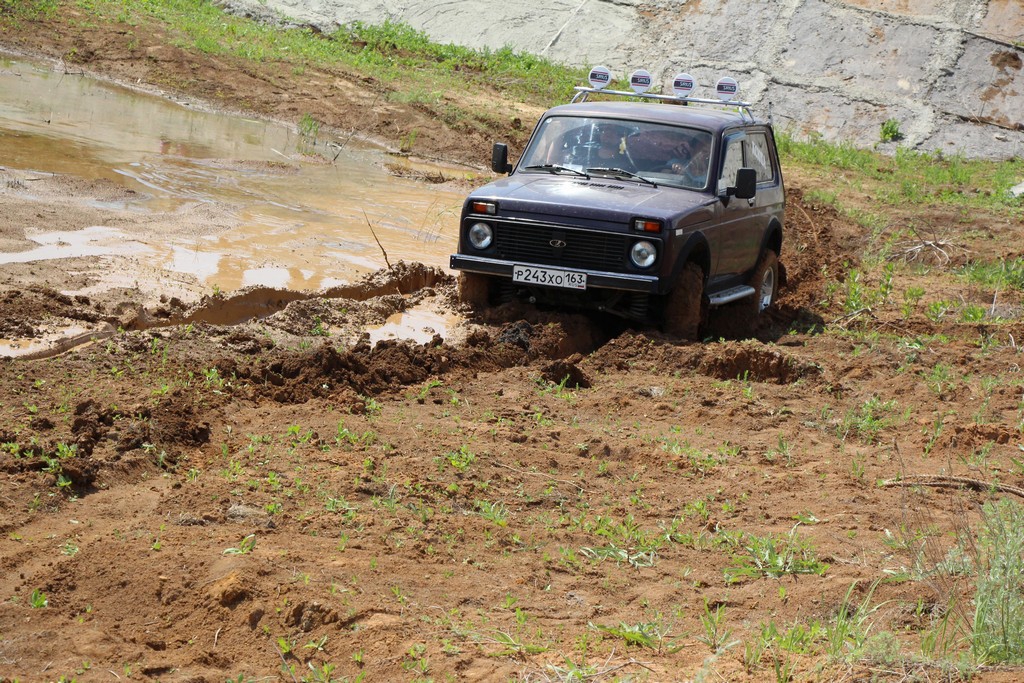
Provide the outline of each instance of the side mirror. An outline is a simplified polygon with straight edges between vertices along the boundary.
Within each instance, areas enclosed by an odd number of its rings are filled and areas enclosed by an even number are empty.
[[[492,150],[491,168],[493,172],[498,173],[507,174],[511,172],[514,167],[508,161],[508,146],[504,143],[494,143]]]
[[[756,194],[757,178],[755,169],[751,168],[739,168],[736,174],[735,187],[731,187],[727,189],[727,194],[742,199],[753,199]]]

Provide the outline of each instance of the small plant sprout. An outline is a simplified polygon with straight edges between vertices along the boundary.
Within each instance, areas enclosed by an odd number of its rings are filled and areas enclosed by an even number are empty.
[[[223,554],[228,555],[239,555],[251,553],[256,547],[256,534],[250,534],[243,538],[240,542],[238,546],[228,548],[223,551]]]
[[[38,588],[32,591],[29,598],[29,606],[34,609],[39,609],[48,607],[48,597]]]
[[[318,652],[323,652],[325,646],[328,639],[328,635],[324,635],[318,639],[312,640],[308,642],[304,645],[304,648]]]
[[[450,466],[459,472],[464,472],[476,460],[476,456],[469,448],[468,444],[464,444],[456,451],[448,451],[442,457]]]
[[[161,524],[158,534],[154,536],[151,546],[151,549],[155,551],[160,551],[162,548],[162,542],[160,539],[160,534],[165,530],[165,526]]]
[[[485,500],[479,500],[474,503],[481,516],[501,527],[507,526],[508,509],[501,501],[493,502]]]
[[[295,641],[284,636],[281,636],[276,639],[278,649],[282,655],[289,655],[293,650],[295,645]]]
[[[709,601],[705,597],[703,613],[699,616],[705,634],[697,636],[698,640],[709,646],[713,652],[718,652],[735,644],[726,642],[731,634],[731,630],[724,627],[725,616],[724,605],[718,603],[712,611]]]

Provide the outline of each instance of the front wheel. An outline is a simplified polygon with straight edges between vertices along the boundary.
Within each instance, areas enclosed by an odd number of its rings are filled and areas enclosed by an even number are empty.
[[[489,304],[492,284],[490,277],[479,273],[461,272],[458,279],[458,298],[460,302],[475,308],[483,308]]]
[[[704,275],[699,265],[690,261],[683,268],[673,289],[668,296],[664,312],[663,328],[669,335],[685,340],[699,340],[703,315],[703,291]]]

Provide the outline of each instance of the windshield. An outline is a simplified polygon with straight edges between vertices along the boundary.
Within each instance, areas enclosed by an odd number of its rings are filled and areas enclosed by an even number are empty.
[[[659,184],[692,189],[705,189],[710,171],[712,136],[708,131],[664,124],[590,117],[552,116],[543,121],[518,166],[521,172],[532,173],[567,171],[592,174],[613,174],[611,169],[619,169],[642,179]]]

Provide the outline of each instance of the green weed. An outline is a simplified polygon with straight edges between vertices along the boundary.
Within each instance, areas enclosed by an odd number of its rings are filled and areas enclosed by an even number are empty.
[[[256,534],[250,534],[243,538],[240,542],[238,546],[228,548],[223,551],[223,554],[228,555],[239,555],[251,553],[256,547]]]
[[[30,20],[38,18],[48,18],[56,16],[60,5],[59,0],[0,0],[0,18],[11,17],[21,20]]]
[[[898,406],[896,399],[884,401],[877,396],[873,396],[868,399],[858,408],[847,411],[837,428],[837,436],[843,441],[852,433],[868,444],[874,443],[882,430],[895,425],[905,419],[905,415],[895,414]]]
[[[879,581],[875,581],[859,604],[853,606],[851,599],[857,584],[855,582],[849,587],[833,623],[826,627],[825,642],[826,653],[833,659],[843,661],[855,660],[863,656],[872,626],[869,619],[881,605],[871,606],[871,600]]]
[[[703,630],[703,635],[698,635],[697,639],[709,646],[713,652],[718,652],[724,648],[729,648],[728,639],[732,631],[724,626],[725,612],[723,604],[717,604],[712,611],[709,602],[705,597],[703,605],[703,613],[699,616]]]
[[[492,522],[501,527],[507,526],[508,511],[507,507],[501,502],[493,502],[484,500],[475,501],[475,506],[479,514],[484,518]]]
[[[457,451],[449,451],[440,456],[439,461],[441,467],[446,463],[459,472],[464,472],[475,462],[476,457],[467,444],[463,444]]]
[[[978,536],[978,569],[971,649],[978,663],[1024,663],[1024,586],[1020,583],[1024,572],[1024,508],[1010,500],[1005,499],[997,502],[986,502],[983,508],[983,523]]]
[[[517,656],[539,654],[546,652],[549,648],[546,646],[530,643],[514,635],[507,632],[498,630],[487,638],[490,642],[500,646],[500,650],[494,654],[497,656],[508,656],[513,655]]]
[[[770,535],[762,537],[751,534],[742,534],[731,542],[736,546],[731,565],[724,570],[727,583],[735,583],[745,580],[763,577],[776,578],[791,574],[812,574],[822,576],[826,573],[829,565],[819,560],[812,546],[798,536],[796,526],[785,536],[774,536]]]
[[[783,164],[797,162],[818,168],[821,172],[854,171],[865,184],[874,183],[878,195],[885,201],[921,203],[933,202],[955,206],[1004,210],[1012,214],[1019,214],[1019,204],[1007,191],[1023,176],[1024,161],[1018,158],[1001,162],[970,160],[958,155],[949,156],[940,152],[928,153],[899,147],[895,155],[889,156],[867,149],[861,149],[848,142],[830,143],[819,137],[800,140],[784,133],[776,133]],[[886,132],[897,133],[898,124],[890,124]],[[969,188],[986,188],[988,192],[969,192]]]
[[[899,121],[893,118],[889,118],[881,124],[880,137],[881,142],[890,142],[900,140],[903,136],[900,130]]]
[[[657,552],[654,548],[642,549],[638,551],[619,548],[612,544],[607,546],[594,548],[590,547],[582,547],[579,552],[590,560],[601,561],[610,559],[620,563],[624,562],[635,568],[649,567],[654,566],[657,558]]]
[[[38,588],[32,591],[29,598],[29,606],[34,609],[46,608],[48,605],[48,597]]]

